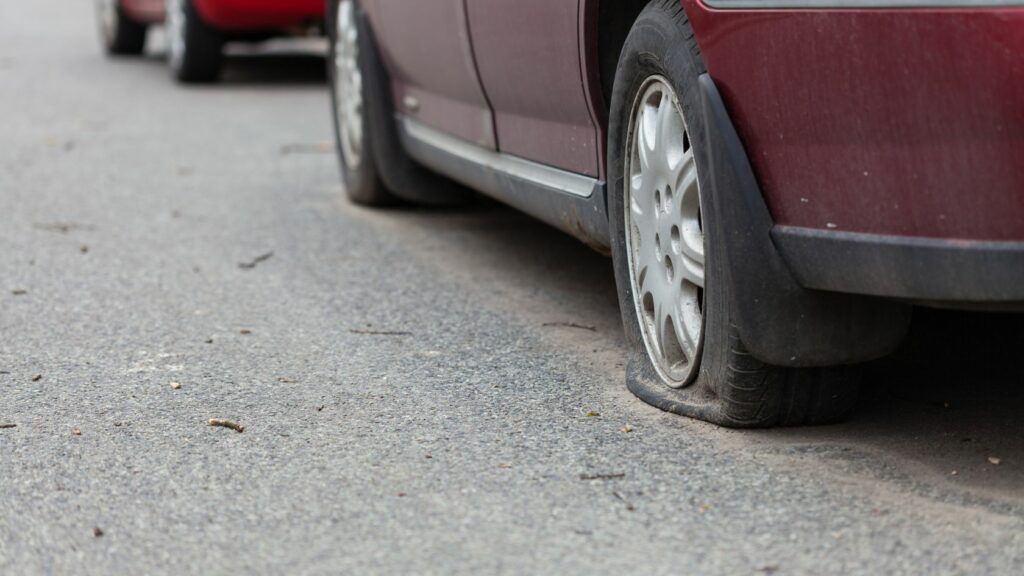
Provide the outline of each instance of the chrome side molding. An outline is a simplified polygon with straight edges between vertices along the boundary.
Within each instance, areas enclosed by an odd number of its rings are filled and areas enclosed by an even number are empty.
[[[522,211],[579,239],[599,252],[608,254],[610,243],[605,199],[606,193],[604,181],[581,175],[484,148],[434,129],[408,117],[397,115],[397,128],[405,151],[419,163],[462,184]]]
[[[398,115],[398,123],[404,142],[412,141],[430,147],[477,166],[550,190],[589,199],[598,183],[596,179],[507,154],[490,150],[476,145],[427,126],[418,121],[403,115]],[[451,174],[452,166],[439,166],[428,158],[417,158],[422,162],[456,179],[462,180],[458,174]],[[475,179],[469,184],[488,193],[493,193],[487,182],[480,182]],[[407,146],[415,157],[416,146]]]

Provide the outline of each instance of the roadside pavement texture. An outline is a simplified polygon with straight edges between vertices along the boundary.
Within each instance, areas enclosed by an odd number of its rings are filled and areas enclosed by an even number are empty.
[[[333,153],[322,57],[286,47],[231,57],[223,84],[182,89],[171,82],[158,36],[144,59],[106,59],[100,54],[90,2],[35,0],[0,4],[0,574],[490,574],[1020,574],[1024,568],[1024,441],[1020,322],[1012,318],[923,311],[914,338],[899,359],[869,367],[862,406],[848,423],[831,427],[733,432],[660,412],[632,397],[623,385],[624,346],[610,262],[567,237],[493,202],[458,211],[367,211],[345,201]],[[245,432],[208,425],[211,418],[236,422]]]

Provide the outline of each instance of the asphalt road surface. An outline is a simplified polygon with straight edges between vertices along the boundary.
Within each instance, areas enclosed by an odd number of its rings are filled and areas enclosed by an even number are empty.
[[[1024,567],[1024,384],[1019,351],[1024,343],[1016,318],[924,312],[901,359],[869,367],[863,403],[850,422],[834,427],[735,432],[659,412],[635,399],[623,386],[623,344],[610,261],[551,229],[491,202],[461,211],[366,211],[344,200],[332,148],[321,58],[276,50],[232,58],[222,85],[180,89],[169,78],[159,37],[145,59],[109,61],[100,55],[89,2],[31,0],[0,3],[0,423],[0,468],[0,574],[634,573],[639,574],[1020,574]],[[236,421],[245,432],[208,426],[211,417]]]

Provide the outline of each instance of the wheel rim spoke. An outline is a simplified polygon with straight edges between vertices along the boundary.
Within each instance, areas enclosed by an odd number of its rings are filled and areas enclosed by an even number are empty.
[[[650,106],[645,106],[641,112],[641,117],[637,129],[637,149],[640,161],[639,165],[639,169],[642,173],[650,169],[655,151],[657,132],[657,114],[656,110],[652,110]]]
[[[684,355],[688,361],[693,361],[696,355],[700,339],[700,332],[693,329],[700,324],[698,323],[691,321],[700,315],[699,310],[688,310],[686,302],[680,302],[673,317],[673,325],[679,342],[683,349]]]
[[[695,287],[704,289],[704,265],[689,258],[681,257],[682,267],[682,276],[685,281],[691,284]]]
[[[114,0],[97,0],[101,24],[103,33],[109,41],[114,36],[117,20],[117,6]]]

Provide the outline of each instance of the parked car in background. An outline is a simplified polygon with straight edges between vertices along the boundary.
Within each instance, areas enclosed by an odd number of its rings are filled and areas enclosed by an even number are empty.
[[[271,37],[305,31],[308,27],[321,24],[325,8],[323,0],[167,0],[167,24],[170,47],[170,65],[177,79],[184,82],[209,82],[218,79],[223,59],[223,46],[225,41],[260,41]]]
[[[95,0],[96,11],[100,27],[101,38],[104,48],[109,54],[120,55],[139,55],[144,51],[148,30],[151,25],[161,23],[164,18],[164,0]]]
[[[169,63],[176,79],[183,82],[212,82],[218,78],[222,67],[224,43],[231,41],[261,41],[281,35],[303,34],[312,28],[322,26],[325,7],[323,0],[97,0],[96,6],[102,23],[103,35],[109,52],[119,54],[140,54],[144,48],[147,25],[166,20],[169,49]]]
[[[1024,35],[1024,10],[1015,2],[936,2],[934,8],[914,0],[522,0],[506,2],[479,0],[329,0],[328,29],[332,47],[329,65],[338,151],[346,191],[353,201],[368,205],[456,203],[466,196],[440,174],[520,208],[612,255],[630,356],[626,383],[641,399],[665,409],[732,427],[832,422],[847,414],[856,400],[857,376],[848,366],[887,355],[902,341],[915,305],[1021,311],[1024,300]]]

